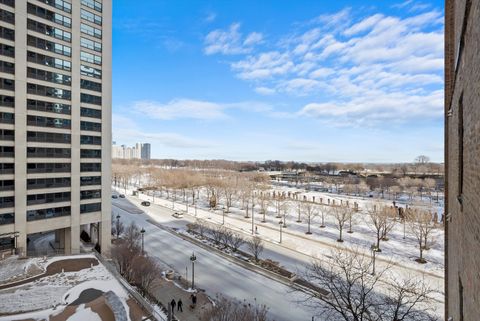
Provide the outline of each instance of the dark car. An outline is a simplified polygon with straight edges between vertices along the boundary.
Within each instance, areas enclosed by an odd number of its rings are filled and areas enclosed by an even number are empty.
[[[148,201],[142,201],[141,204],[143,206],[150,206],[150,202]]]
[[[125,195],[124,194],[120,194],[119,197],[121,198],[125,198]]]
[[[117,195],[113,194],[112,195],[112,199],[116,199],[119,197]]]

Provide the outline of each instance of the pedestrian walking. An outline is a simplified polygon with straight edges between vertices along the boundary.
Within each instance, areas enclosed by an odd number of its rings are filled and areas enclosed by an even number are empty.
[[[171,300],[170,304],[172,308],[172,315],[174,313],[175,307],[176,306],[176,302],[173,298],[172,301]]]
[[[183,305],[183,301],[182,303],[181,299],[179,299],[177,305],[177,311],[183,312],[183,307],[182,309]]]
[[[195,293],[192,295],[192,302],[195,307],[197,302],[197,297]]]
[[[259,227],[255,226],[255,234],[258,234],[258,228]]]

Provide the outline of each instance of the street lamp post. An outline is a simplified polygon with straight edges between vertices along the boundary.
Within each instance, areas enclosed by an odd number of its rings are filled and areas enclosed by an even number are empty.
[[[222,217],[222,225],[226,224],[225,223],[225,208],[223,205],[222,212],[223,212]]]
[[[377,247],[375,244],[372,244],[371,247],[373,262],[373,266],[372,275],[375,275],[375,261],[376,257]]]
[[[280,219],[279,223],[280,239],[279,243],[282,243],[282,231],[283,223]]]
[[[196,257],[193,251],[191,257],[190,255],[190,260],[192,263],[192,291],[194,288],[194,265],[197,258]]]
[[[119,237],[119,233],[120,219],[120,215],[117,215],[116,217],[117,221],[116,228],[116,239],[120,238]]]
[[[144,235],[145,231],[143,227],[140,232],[141,233],[142,241],[142,257],[144,254]]]

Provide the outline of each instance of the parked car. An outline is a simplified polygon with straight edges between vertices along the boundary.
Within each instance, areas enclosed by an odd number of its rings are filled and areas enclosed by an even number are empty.
[[[143,206],[150,206],[150,202],[148,201],[142,201],[141,204]]]
[[[174,217],[179,218],[183,218],[183,216],[184,216],[182,212],[173,212],[175,213],[171,215]]]
[[[121,198],[125,198],[125,195],[124,194],[120,194],[119,197]]]
[[[112,195],[112,199],[116,199],[119,197],[117,195],[113,194]]]

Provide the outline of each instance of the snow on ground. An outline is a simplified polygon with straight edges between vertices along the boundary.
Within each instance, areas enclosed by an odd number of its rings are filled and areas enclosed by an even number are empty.
[[[22,276],[26,274],[29,264],[29,260],[19,260],[17,256],[12,256],[0,261],[0,283],[4,283],[13,278]]]
[[[129,308],[126,302],[128,298],[128,293],[101,263],[100,264],[95,266],[75,272],[66,272],[44,277],[27,284],[7,289],[0,290],[0,313],[19,313],[40,310],[38,313],[34,313],[35,318],[48,317],[52,312],[52,307],[57,306],[56,310],[61,311],[68,304],[77,299],[83,290],[90,289],[97,289],[104,292],[113,291],[120,299],[128,314]],[[41,263],[44,267],[53,262],[65,259],[72,258],[78,259],[83,257],[94,258],[94,255],[74,255],[76,256],[59,257],[55,257]],[[12,316],[4,317],[0,317],[0,321],[4,321],[31,317],[32,313],[28,313]],[[71,319],[74,320],[90,320],[89,318]]]

